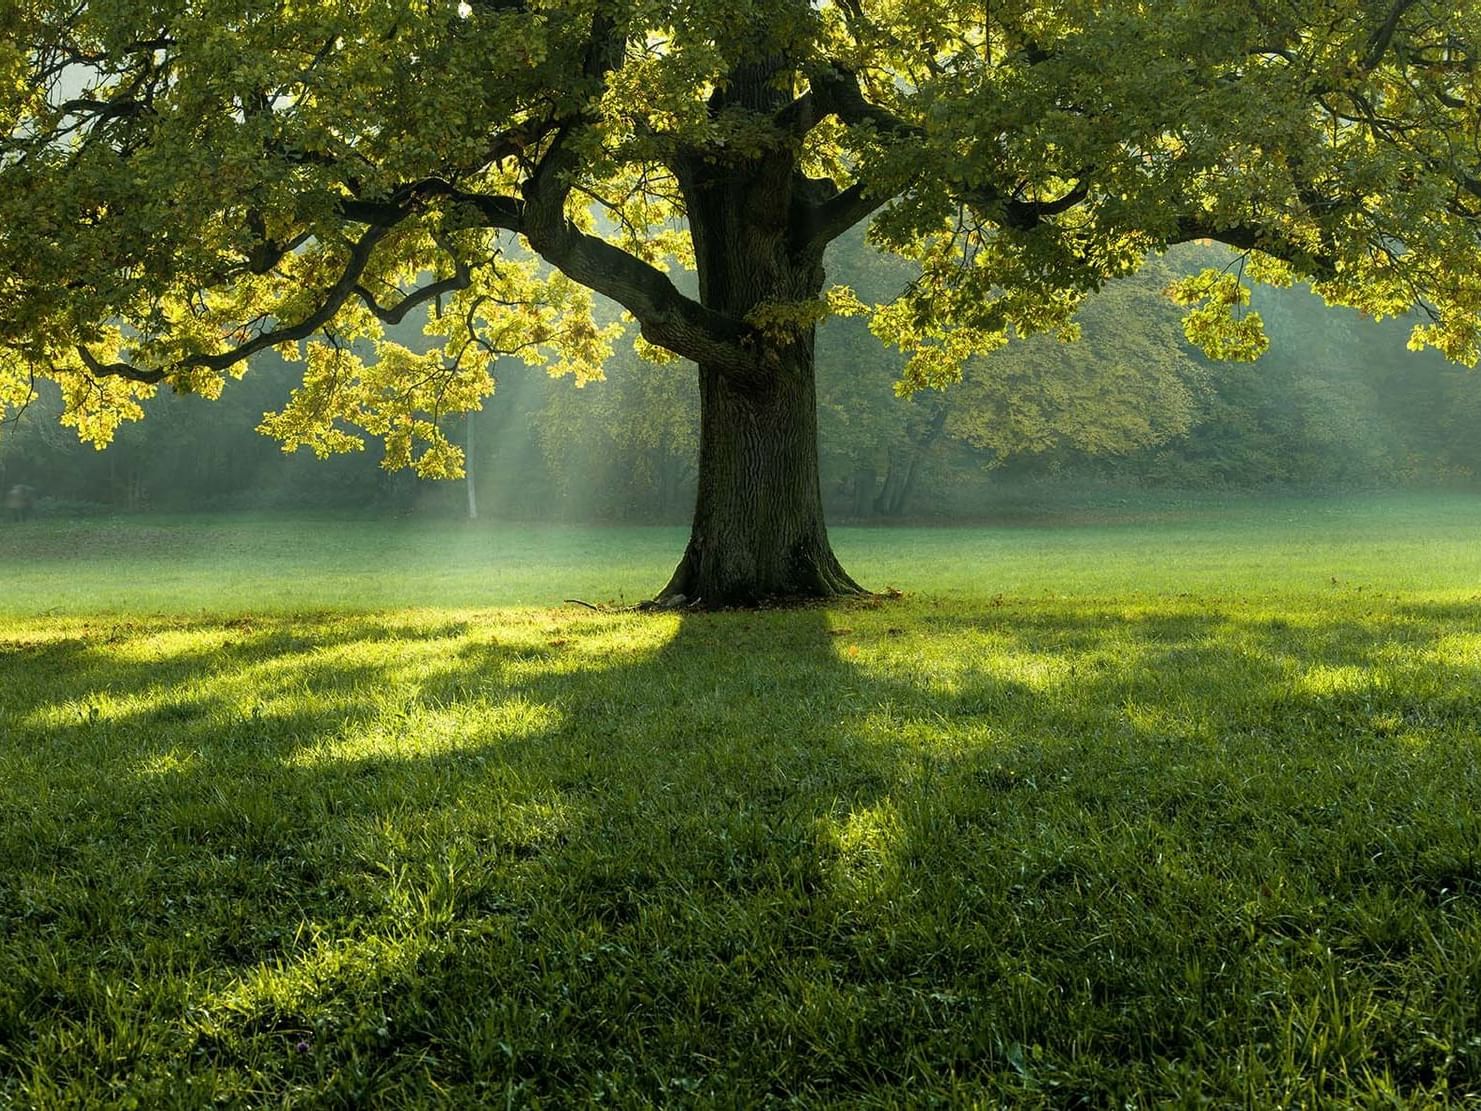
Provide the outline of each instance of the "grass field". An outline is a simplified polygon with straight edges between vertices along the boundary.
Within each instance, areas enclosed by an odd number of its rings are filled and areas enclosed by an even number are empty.
[[[837,548],[857,577],[906,597],[799,611],[680,616],[594,613],[560,599],[635,599],[659,587],[683,539],[673,530],[584,530],[277,519],[32,522],[0,536],[0,1105],[700,1104],[986,1105],[1459,1106],[1481,1098],[1481,498],[1455,496],[1126,510],[977,530],[840,530]]]

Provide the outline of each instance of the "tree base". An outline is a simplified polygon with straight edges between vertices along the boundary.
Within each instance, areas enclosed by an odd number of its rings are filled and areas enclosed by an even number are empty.
[[[709,553],[696,537],[692,539],[672,578],[647,608],[673,610],[707,610],[805,605],[833,599],[857,597],[869,594],[843,570],[824,537],[784,553],[765,553],[777,558],[758,558],[758,552],[732,549]]]

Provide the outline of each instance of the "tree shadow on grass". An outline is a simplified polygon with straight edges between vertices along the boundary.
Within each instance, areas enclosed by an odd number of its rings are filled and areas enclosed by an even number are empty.
[[[147,626],[0,655],[7,802],[0,852],[0,1092],[87,1101],[129,1092],[169,1103],[302,1089],[324,1099],[402,1101],[418,1098],[753,1102],[766,1099],[971,1098],[1105,1103],[1225,1094],[1350,1099],[1377,1076],[1407,1094],[1474,1089],[1481,1063],[1462,1049],[1476,1029],[1481,940],[1477,869],[1477,661],[1443,648],[1469,613],[1301,614],[1289,619],[1187,605],[1166,613],[1039,601],[967,612],[889,607],[639,619],[566,613]]]

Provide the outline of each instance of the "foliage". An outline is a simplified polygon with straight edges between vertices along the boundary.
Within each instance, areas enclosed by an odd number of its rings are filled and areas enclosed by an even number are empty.
[[[951,405],[944,432],[998,458],[1070,447],[1089,455],[1124,455],[1184,434],[1192,427],[1194,396],[1206,374],[1177,340],[1176,315],[1168,310],[1160,297],[1175,273],[1164,264],[1154,261],[1140,273],[1087,302],[1074,324],[1083,331],[1083,343],[1067,344],[1041,336],[970,365],[964,376],[961,401]]]
[[[934,487],[958,485],[966,473],[1019,456],[1068,451],[1087,456],[1126,456],[1188,433],[1197,414],[1196,395],[1205,387],[1207,371],[1180,342],[1176,313],[1162,295],[1178,274],[1166,261],[1153,259],[1141,272],[1088,299],[1073,323],[1082,340],[1069,344],[1041,335],[968,362],[957,385],[942,391],[912,391],[900,375],[909,371],[903,361],[876,350],[851,322],[832,324],[821,336],[820,377],[825,451],[847,468],[857,515],[872,508],[898,517],[918,488],[923,468],[937,468]],[[869,285],[881,289],[905,287],[911,274],[845,238],[833,259],[847,276],[869,271]],[[903,396],[895,406],[885,399],[892,393]]]
[[[1054,460],[1064,475],[1197,488],[1291,485],[1338,487],[1387,487],[1473,481],[1478,474],[1468,448],[1474,438],[1463,422],[1481,394],[1481,381],[1470,371],[1452,369],[1435,355],[1417,358],[1404,348],[1408,321],[1367,322],[1354,313],[1326,310],[1307,290],[1259,290],[1251,308],[1261,314],[1272,341],[1271,352],[1258,363],[1209,366],[1197,396],[1190,434],[1115,463],[1086,464],[1061,456]]]
[[[1174,242],[1215,238],[1247,252],[1253,279],[1310,279],[1323,298],[1380,316],[1424,308],[1412,340],[1473,364],[1481,344],[1481,153],[1476,147],[1479,11],[1474,0],[1141,3],[1071,0],[979,6],[936,0],[633,2],[629,0],[449,0],[413,8],[382,0],[269,9],[239,0],[199,0],[165,9],[144,0],[85,5],[11,1],[0,15],[0,407],[22,405],[38,376],[59,383],[66,421],[90,442],[105,443],[162,383],[211,399],[267,347],[304,362],[301,386],[263,427],[286,442],[332,453],[381,437],[388,464],[446,476],[462,465],[438,418],[476,408],[492,387],[488,359],[511,352],[583,377],[598,374],[615,334],[592,320],[591,288],[635,315],[647,342],[746,380],[757,358],[853,300],[769,280],[743,307],[697,302],[665,275],[669,261],[695,259],[684,223],[720,217],[699,204],[716,176],[734,187],[725,212],[775,215],[765,229],[809,284],[826,243],[878,211],[873,240],[919,270],[905,294],[871,312],[873,332],[905,350],[904,381],[914,388],[954,383],[967,363],[1017,336],[1066,331],[1084,297]],[[1220,356],[1250,358],[1265,344],[1238,277],[1226,274],[1180,287],[1193,339]],[[434,298],[444,303],[431,350],[415,352],[381,333]]]
[[[529,535],[384,525],[179,522],[118,529],[107,548],[53,523],[28,524],[15,543],[73,553],[66,581],[9,545],[5,565],[82,614],[8,619],[0,635],[0,1103],[177,1106],[289,1099],[307,1103],[696,1102],[1314,1105],[1463,1105],[1481,1096],[1481,907],[1476,804],[1477,502],[1274,503],[1097,528],[843,533],[842,546],[876,580],[904,569],[946,596],[870,606],[678,618],[521,608],[304,614],[302,607],[441,598],[560,598],[600,544],[626,581],[648,583],[670,548],[621,531]],[[239,585],[221,614],[223,555]],[[543,568],[519,560],[521,546],[554,556]]]

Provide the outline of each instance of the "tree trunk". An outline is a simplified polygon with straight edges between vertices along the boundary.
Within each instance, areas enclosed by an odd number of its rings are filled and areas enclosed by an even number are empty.
[[[861,593],[833,555],[824,522],[819,474],[813,328],[803,315],[796,324],[749,336],[744,367],[700,365],[701,424],[696,506],[689,547],[659,599],[660,604],[718,607]],[[695,156],[675,164],[695,252],[700,301],[708,308],[735,321],[750,321],[757,310],[782,311],[815,303],[823,288],[822,249],[797,219],[799,191],[809,187],[790,146],[782,145],[746,159],[718,163]],[[769,58],[738,65],[710,100],[716,115],[734,107],[770,115],[786,104],[785,59]]]
[[[918,451],[912,458],[904,483],[898,491],[896,497],[891,506],[891,515],[896,518],[903,517],[908,503],[914,491],[921,463],[922,452]]]
[[[701,366],[701,434],[697,500],[689,545],[659,600],[668,604],[712,607],[753,605],[770,600],[792,600],[858,594],[862,589],[845,573],[831,550],[824,521],[819,478],[815,394],[810,343],[804,354],[777,376],[773,387],[759,396],[736,389],[721,373]]]
[[[853,516],[861,520],[866,519],[874,513],[874,504],[878,482],[877,470],[871,466],[857,468],[854,473],[853,482]]]
[[[897,466],[893,455],[885,483],[875,502],[875,510],[881,516],[896,519],[903,517],[908,503],[914,490],[924,449],[919,447],[911,447],[909,461],[902,466]]]

